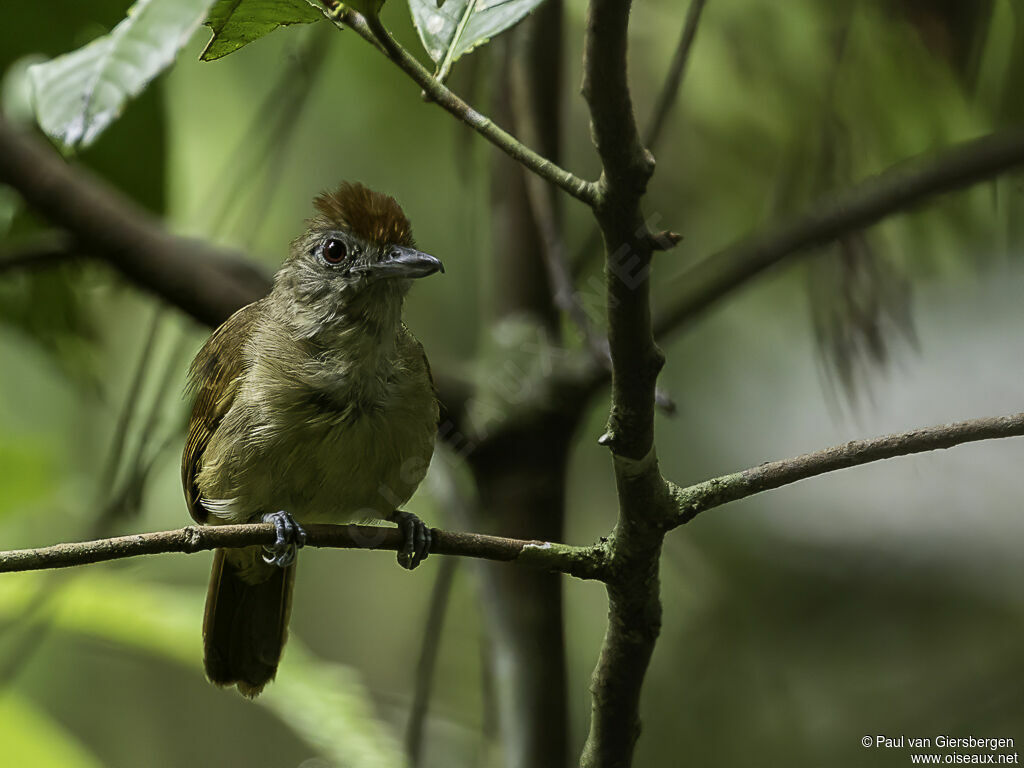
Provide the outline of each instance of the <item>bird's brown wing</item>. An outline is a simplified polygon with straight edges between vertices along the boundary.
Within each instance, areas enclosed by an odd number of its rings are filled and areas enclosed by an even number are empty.
[[[202,465],[203,454],[212,436],[232,404],[244,369],[241,340],[247,338],[258,313],[259,301],[237,311],[215,331],[197,355],[189,370],[189,391],[194,393],[195,399],[189,422],[187,438],[182,460],[182,482],[190,514],[198,523],[205,523],[209,513],[201,504],[197,478]]]
[[[400,332],[408,338],[422,359],[431,388],[436,399],[438,395],[438,390],[429,361],[421,342],[415,336],[403,321]]]

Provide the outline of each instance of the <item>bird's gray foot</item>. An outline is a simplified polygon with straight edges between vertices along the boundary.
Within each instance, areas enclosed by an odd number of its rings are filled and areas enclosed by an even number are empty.
[[[418,564],[428,556],[431,544],[431,530],[416,515],[405,511],[396,510],[388,519],[396,523],[402,537],[402,542],[398,550],[397,557],[398,561],[401,566],[410,570],[415,568]]]
[[[305,545],[306,533],[288,512],[284,511],[273,512],[262,515],[262,522],[275,524],[276,539],[273,545],[264,546],[263,558],[265,562],[284,568],[293,564],[296,558],[297,550]]]

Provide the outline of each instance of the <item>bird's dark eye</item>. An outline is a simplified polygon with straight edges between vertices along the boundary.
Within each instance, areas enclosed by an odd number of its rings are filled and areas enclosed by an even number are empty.
[[[330,264],[338,264],[344,261],[347,256],[347,247],[343,241],[336,239],[330,239],[323,245],[322,256],[325,261]]]

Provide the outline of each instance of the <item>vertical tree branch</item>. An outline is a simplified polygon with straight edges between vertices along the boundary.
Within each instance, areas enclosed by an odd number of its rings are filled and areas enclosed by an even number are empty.
[[[647,455],[653,443],[654,382],[665,359],[652,340],[649,300],[649,276],[652,247],[638,206],[654,168],[654,158],[641,144],[628,87],[626,31],[630,8],[629,0],[593,0],[589,8],[585,46],[583,93],[590,107],[592,136],[603,166],[595,212],[605,242],[608,298],[609,342],[613,365],[612,408],[606,440],[615,453],[637,459]]]
[[[663,535],[674,507],[667,484],[659,473],[654,447],[655,382],[665,359],[653,340],[649,298],[652,241],[641,216],[640,205],[655,162],[641,142],[629,92],[627,70],[627,34],[630,0],[590,0],[584,52],[583,92],[590,108],[593,139],[603,166],[594,212],[605,244],[609,339],[612,362],[611,409],[606,432],[601,441],[612,451],[619,506],[619,519],[607,545],[610,564],[608,581],[609,622],[592,680],[592,720],[581,760],[585,768],[630,766],[639,727],[639,699],[643,681],[661,626],[658,568]]]

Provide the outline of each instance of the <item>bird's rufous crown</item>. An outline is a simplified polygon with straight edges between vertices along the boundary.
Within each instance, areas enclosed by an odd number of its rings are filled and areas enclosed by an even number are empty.
[[[322,193],[314,201],[314,207],[327,221],[330,225],[349,232],[368,244],[380,246],[389,245],[413,246],[411,224],[395,199],[387,195],[375,192],[359,183],[344,182],[335,191]]]

